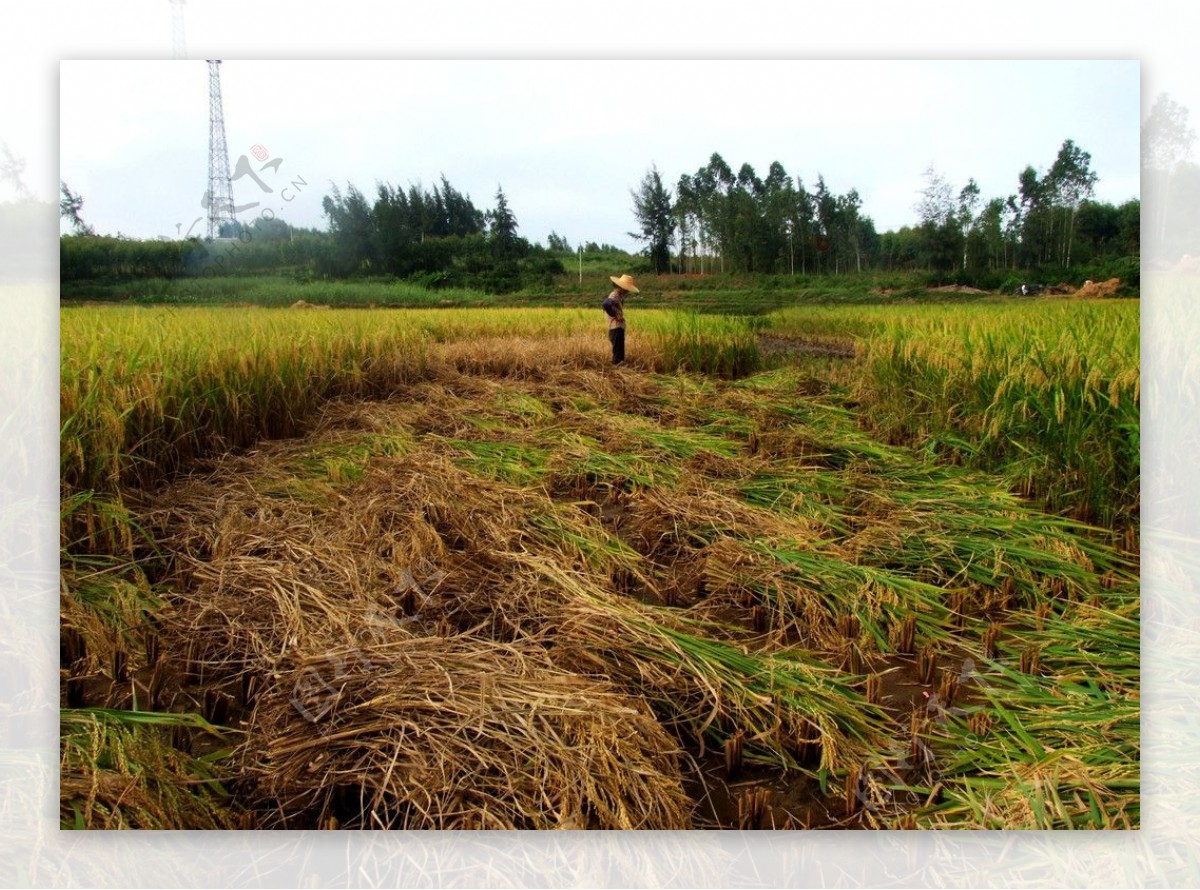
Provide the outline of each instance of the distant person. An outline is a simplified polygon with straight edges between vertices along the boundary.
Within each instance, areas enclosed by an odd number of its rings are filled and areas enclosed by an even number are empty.
[[[609,338],[612,345],[613,365],[620,365],[624,363],[625,353],[625,329],[626,325],[623,306],[624,300],[628,294],[638,294],[639,291],[632,276],[624,273],[621,277],[609,276],[615,287],[603,304],[603,308],[608,317]]]

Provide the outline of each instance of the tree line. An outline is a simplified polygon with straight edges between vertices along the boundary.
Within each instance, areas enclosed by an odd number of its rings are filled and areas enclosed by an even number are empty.
[[[714,153],[704,167],[680,177],[673,193],[665,184],[657,167],[652,167],[633,194],[638,231],[629,234],[644,243],[654,271],[772,273],[834,273],[862,269],[865,256],[879,242],[873,221],[861,213],[862,201],[854,189],[841,196],[830,190],[820,174],[812,191],[807,190],[801,178],[792,179],[778,161],[771,163],[766,178],[760,178],[752,166],[744,162],[735,174],[719,153]]]
[[[810,187],[775,160],[762,177],[748,162],[734,170],[717,152],[693,173],[680,175],[672,187],[654,165],[631,192],[636,230],[628,234],[644,244],[645,266],[630,271],[786,275],[840,275],[873,272],[927,273],[938,280],[1000,288],[1011,279],[1107,278],[1115,275],[1137,286],[1141,203],[1136,198],[1119,206],[1092,200],[1097,176],[1088,153],[1068,139],[1045,171],[1028,166],[1018,174],[1014,194],[985,200],[973,179],[957,188],[930,166],[914,210],[915,224],[879,234],[856,188],[837,194],[819,173]],[[226,226],[217,242],[152,240],[97,236],[83,219],[83,199],[62,183],[60,211],[77,233],[61,239],[60,274],[63,282],[185,277],[210,274],[292,274],[300,278],[404,278],[431,287],[470,287],[500,294],[535,285],[551,286],[572,250],[566,239],[552,231],[545,248],[520,236],[516,214],[499,186],[491,209],[480,208],[444,176],[431,188],[378,183],[370,196],[348,182],[344,190],[334,184],[322,202],[328,230],[295,228],[276,218]],[[612,245],[587,243],[587,253],[619,252]],[[1175,164],[1174,178],[1180,182],[1185,165]],[[1173,121],[1169,108],[1159,116]]]
[[[497,190],[494,207],[486,211],[476,207],[469,197],[455,189],[444,176],[430,192],[414,184],[405,190],[386,183],[378,184],[373,202],[351,184],[344,195],[336,186],[322,201],[333,245],[331,261],[317,270],[336,277],[379,275],[416,279],[433,286],[471,286],[498,293],[516,290],[530,277],[544,278],[564,271],[561,262],[545,249],[518,235],[519,223],[501,187]]]
[[[1016,193],[984,200],[973,178],[958,190],[931,166],[925,173],[925,185],[914,208],[918,221],[895,232],[878,233],[855,188],[838,195],[819,174],[811,189],[775,160],[763,178],[746,162],[736,171],[716,152],[694,173],[681,175],[672,189],[654,165],[631,192],[636,229],[630,235],[644,244],[643,251],[654,271],[796,274],[841,274],[874,271],[926,271],[962,281],[998,279],[1015,271],[1033,275],[1068,275],[1085,264],[1110,266],[1135,275],[1140,246],[1140,201],[1136,198],[1117,206],[1092,200],[1098,176],[1091,168],[1091,155],[1068,138],[1050,167],[1041,173],[1030,164],[1018,174]]]
[[[90,280],[113,281],[152,277],[173,278],[210,274],[257,274],[271,271],[329,278],[397,277],[415,281],[430,287],[470,287],[503,294],[534,282],[548,283],[565,269],[555,253],[520,236],[518,220],[500,186],[492,209],[481,209],[444,177],[430,190],[414,184],[405,189],[380,182],[371,198],[350,182],[344,191],[335,184],[321,202],[329,230],[295,228],[278,219],[257,218],[250,224],[237,222],[223,226],[216,243],[194,238],[181,241],[145,240],[97,236],[82,219],[83,199],[61,184],[60,216],[71,221],[76,234],[61,238],[60,271],[62,281]]]

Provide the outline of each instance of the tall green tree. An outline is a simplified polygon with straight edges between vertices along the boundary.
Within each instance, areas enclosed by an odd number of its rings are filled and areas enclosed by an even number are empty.
[[[664,184],[657,167],[652,165],[636,190],[631,190],[638,231],[629,233],[631,237],[646,244],[645,252],[649,256],[656,275],[670,272],[670,246],[675,227],[672,193]]]
[[[807,191],[801,178],[797,176],[794,211],[791,221],[792,242],[791,250],[799,255],[801,274],[807,273],[809,259],[812,255],[815,211],[813,196]]]
[[[962,235],[962,269],[966,272],[968,265],[968,249],[971,233],[976,221],[976,212],[980,199],[980,189],[972,177],[959,193],[957,212],[957,222]]]
[[[743,163],[729,192],[728,208],[730,231],[730,250],[736,268],[749,272],[763,271],[763,259],[761,255],[762,235],[760,222],[761,212],[760,202],[765,187],[750,164]]]
[[[462,237],[482,233],[485,220],[483,211],[476,208],[469,196],[456,190],[443,174],[440,179],[441,189],[435,188],[434,192],[443,215],[439,227],[445,235]]]
[[[1141,129],[1142,164],[1146,169],[1171,173],[1190,156],[1196,138],[1196,133],[1189,123],[1189,111],[1164,92],[1159,94]]]
[[[1008,242],[1005,229],[1005,224],[1008,211],[1006,201],[1001,198],[993,198],[986,203],[977,218],[974,233],[982,246],[988,269],[994,271],[1006,268],[1009,262],[1008,249]]]
[[[789,247],[789,222],[795,203],[795,195],[791,178],[781,163],[775,161],[769,166],[767,175],[763,182],[763,192],[759,202],[762,221],[760,254],[764,271],[786,271],[790,268]]]
[[[835,204],[838,238],[842,254],[846,259],[846,266],[848,270],[850,257],[853,257],[856,272],[862,272],[863,230],[862,225],[863,221],[860,214],[862,203],[857,190],[851,189],[847,194],[838,197]]]
[[[920,221],[919,229],[922,243],[921,253],[922,265],[929,269],[939,271],[951,271],[958,265],[961,251],[962,234],[958,226],[957,209],[953,188],[949,181],[930,164],[924,173],[925,184],[915,208]]]
[[[380,258],[383,271],[391,274],[404,275],[410,270],[410,257],[415,244],[419,243],[422,236],[420,219],[412,213],[408,194],[401,189],[396,188],[387,183],[378,183],[376,199],[373,209],[376,250]]]
[[[676,186],[674,209],[675,219],[679,234],[679,249],[680,271],[686,273],[693,270],[688,261],[689,256],[695,258],[699,247],[697,231],[698,227],[696,207],[696,198],[690,175],[682,174]]]
[[[82,219],[81,212],[84,202],[83,197],[72,192],[65,181],[60,181],[60,217],[69,220],[75,233],[81,235],[95,235],[94,229]],[[15,180],[20,183],[19,174]]]
[[[687,199],[694,219],[700,259],[700,271],[704,273],[706,260],[711,264],[713,255],[718,251],[717,219],[718,215],[717,204],[719,200],[717,180],[711,169],[706,166],[700,168],[691,178]]]
[[[835,249],[837,234],[837,198],[827,186],[822,175],[818,174],[816,186],[813,193],[813,200],[815,219],[815,231],[814,240],[816,245],[819,271],[828,271],[827,264],[831,258],[834,264],[834,271],[837,272],[837,261]]]
[[[886,232],[879,237],[878,251],[881,264],[887,271],[914,270],[920,268],[922,260],[923,244],[923,236],[919,229],[909,226],[902,226],[899,230]]]
[[[916,210],[921,224],[945,225],[951,221],[954,212],[953,189],[948,180],[931,165],[924,172],[925,185],[921,191]]]
[[[490,229],[489,234],[494,255],[499,259],[515,259],[521,254],[520,243],[517,233],[518,222],[508,203],[502,188],[498,186],[495,208],[489,214]]]
[[[1046,186],[1051,195],[1055,205],[1060,212],[1058,259],[1062,266],[1069,269],[1071,264],[1071,251],[1074,238],[1076,217],[1081,204],[1092,197],[1098,176],[1091,168],[1091,156],[1068,138],[1063,144],[1046,177]]]
[[[350,274],[356,272],[378,269],[378,248],[376,236],[376,225],[372,206],[368,204],[361,191],[349,183],[344,197],[336,185],[332,185],[332,193],[323,198],[322,207],[329,221],[329,228],[334,240],[335,250],[334,270],[339,274]]]
[[[733,194],[736,182],[732,169],[718,152],[711,155],[706,170],[713,189],[708,210],[711,219],[713,239],[720,261],[720,270],[725,272],[726,255],[732,255],[734,235],[733,215]]]

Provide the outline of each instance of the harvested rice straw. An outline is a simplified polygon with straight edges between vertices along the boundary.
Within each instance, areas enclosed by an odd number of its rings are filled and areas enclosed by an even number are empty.
[[[346,827],[424,829],[498,828],[543,829],[565,825],[620,829],[687,829],[691,805],[682,789],[677,746],[638,699],[619,694],[609,683],[564,671],[551,662],[544,648],[536,643],[500,644],[479,637],[415,638],[364,649],[313,650],[296,660],[260,698],[242,754],[263,795],[276,803],[279,827],[301,826],[335,817]],[[296,687],[332,661],[359,664],[329,685],[325,693],[333,698],[325,715],[310,723],[293,702]]]

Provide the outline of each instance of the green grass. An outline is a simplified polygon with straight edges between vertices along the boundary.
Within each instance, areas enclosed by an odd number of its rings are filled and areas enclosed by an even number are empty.
[[[568,273],[556,277],[552,285],[530,284],[515,293],[499,295],[466,288],[430,288],[408,281],[392,279],[306,279],[277,274],[144,279],[124,282],[72,281],[62,283],[61,299],[68,303],[84,301],[126,302],[141,305],[208,306],[235,304],[280,308],[302,300],[310,304],[349,308],[385,307],[402,308],[483,307],[567,307],[596,309],[613,286],[609,277],[633,270],[637,261],[623,255],[586,258],[582,282],[570,257],[564,261]],[[816,310],[825,305],[901,305],[916,302],[941,304],[986,301],[986,296],[954,294],[925,290],[923,275],[795,275],[754,276],[729,274],[683,275],[657,275],[637,273],[641,293],[630,298],[630,308],[662,308],[710,314],[761,315],[798,306]]]

